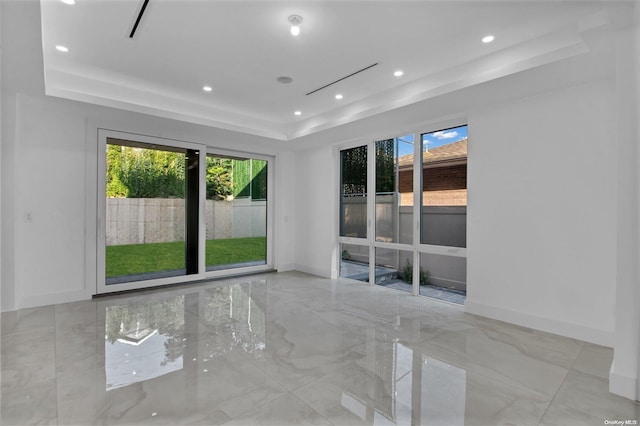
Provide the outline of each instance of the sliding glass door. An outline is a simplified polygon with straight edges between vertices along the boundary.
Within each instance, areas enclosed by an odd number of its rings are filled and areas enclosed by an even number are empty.
[[[98,231],[97,264],[98,282],[97,293],[103,293],[185,282],[246,272],[255,272],[272,269],[271,237],[272,204],[269,195],[272,185],[270,156],[238,156],[231,152],[208,152],[204,145],[101,130],[99,134]]]

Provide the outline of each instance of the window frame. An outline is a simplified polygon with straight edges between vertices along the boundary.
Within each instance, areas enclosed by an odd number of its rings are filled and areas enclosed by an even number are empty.
[[[391,249],[401,251],[409,251],[413,253],[413,265],[420,265],[421,254],[431,254],[467,258],[467,247],[442,246],[422,243],[422,135],[434,132],[439,130],[422,130],[426,129],[446,129],[464,126],[470,127],[467,117],[459,116],[446,120],[424,123],[416,127],[420,130],[406,131],[400,131],[381,135],[371,139],[355,139],[335,146],[338,173],[341,173],[341,166],[340,151],[360,146],[367,145],[367,238],[357,238],[340,236],[338,231],[336,254],[336,261],[339,266],[341,259],[340,248],[342,243],[369,247],[369,285],[375,285],[376,248]],[[377,141],[395,138],[413,133],[414,139],[413,189],[413,221],[412,225],[413,239],[412,244],[376,241],[375,217],[376,173],[375,145]],[[420,285],[419,280],[420,268],[413,268],[412,294],[416,296],[420,295]],[[337,229],[340,229],[340,206],[336,214]],[[336,196],[341,197],[341,178],[338,182]],[[469,157],[467,153],[467,163]]]

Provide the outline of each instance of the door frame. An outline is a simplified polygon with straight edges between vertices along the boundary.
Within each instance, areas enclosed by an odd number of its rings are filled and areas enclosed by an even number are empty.
[[[191,283],[208,279],[234,276],[262,272],[272,271],[274,267],[274,261],[276,257],[273,228],[274,208],[274,157],[265,155],[221,149],[210,147],[205,144],[158,137],[98,128],[97,149],[97,185],[96,238],[96,285],[95,294],[99,295],[117,292],[150,288],[170,285]],[[106,284],[106,153],[107,139],[119,139],[147,144],[152,146],[197,150],[199,155],[198,240],[198,273],[122,283]],[[206,193],[206,157],[208,153],[237,157],[263,159],[267,161],[267,256],[266,264],[239,268],[217,270],[207,272],[205,263],[206,237],[205,205]]]

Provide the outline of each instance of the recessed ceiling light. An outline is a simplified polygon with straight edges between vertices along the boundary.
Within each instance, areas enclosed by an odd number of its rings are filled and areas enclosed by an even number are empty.
[[[401,70],[397,70],[394,72],[394,76],[399,77],[403,75],[405,73]]]
[[[343,99],[343,95],[341,94],[336,94],[335,96],[335,100],[336,99],[338,100]]]
[[[65,53],[69,51],[69,50],[66,46],[60,45],[58,45],[57,44],[56,49],[61,52],[65,52]]]
[[[295,110],[294,115],[299,116],[302,114],[301,111],[296,111]]]
[[[73,5],[75,4],[75,0],[60,0],[64,3],[69,5]]]
[[[293,36],[298,36],[300,33],[300,29],[299,25],[303,20],[302,16],[296,15],[292,15],[288,17],[288,20],[292,26],[291,25],[290,31]]]
[[[485,43],[490,43],[495,40],[495,36],[491,35],[486,35],[488,36],[483,37],[482,42]]]
[[[211,92],[212,91],[212,87],[207,85],[203,86],[203,91],[207,92]]]
[[[293,80],[291,77],[287,76],[281,76],[277,78],[277,80],[278,82],[284,84],[288,84],[292,82]]]

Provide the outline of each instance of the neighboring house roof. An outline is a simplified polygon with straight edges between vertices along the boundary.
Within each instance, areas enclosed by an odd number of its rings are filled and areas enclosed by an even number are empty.
[[[467,157],[467,145],[468,139],[464,139],[456,142],[431,149],[423,153],[423,163],[425,167],[438,164],[447,163],[453,163],[462,164],[466,163]],[[409,154],[398,158],[398,167],[401,169],[413,168],[413,154]]]

